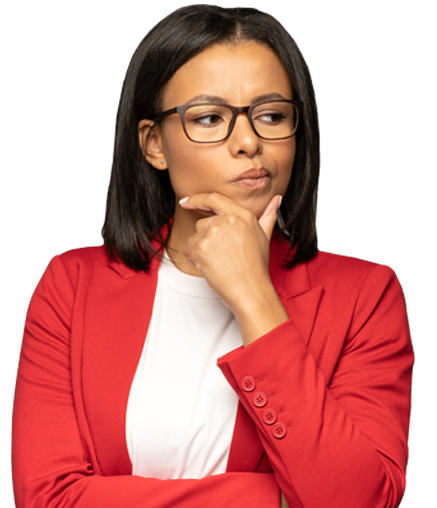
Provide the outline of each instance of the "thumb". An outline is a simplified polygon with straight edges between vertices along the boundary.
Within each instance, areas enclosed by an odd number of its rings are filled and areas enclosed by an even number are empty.
[[[270,241],[277,218],[277,213],[283,197],[278,195],[273,197],[258,220],[261,227],[266,235],[268,240]]]

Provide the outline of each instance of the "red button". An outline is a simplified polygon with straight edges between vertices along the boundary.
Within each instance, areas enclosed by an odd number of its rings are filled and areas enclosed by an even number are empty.
[[[256,385],[254,378],[249,376],[244,377],[241,384],[242,385],[242,389],[247,392],[249,392],[253,391]]]
[[[271,425],[275,423],[277,419],[277,417],[275,411],[271,409],[266,409],[263,414],[263,420],[267,425]]]
[[[272,433],[275,438],[279,439],[283,438],[286,434],[287,432],[284,424],[280,423],[277,423],[273,428],[273,429]]]
[[[264,407],[266,404],[267,403],[267,399],[266,395],[262,392],[258,392],[254,394],[253,399],[253,404],[257,407]]]

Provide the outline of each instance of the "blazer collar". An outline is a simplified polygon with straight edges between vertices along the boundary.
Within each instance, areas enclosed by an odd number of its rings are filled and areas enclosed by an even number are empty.
[[[142,271],[137,271],[129,267],[122,262],[120,258],[117,257],[117,259],[109,261],[109,267],[121,276],[122,278],[127,279],[140,275],[145,273]],[[156,239],[152,241],[152,245],[155,250],[159,252],[159,254],[152,256],[149,271],[153,272],[158,270],[162,258],[160,252],[163,249]],[[168,227],[164,226],[161,232],[165,238],[167,235],[167,228]]]
[[[300,264],[292,269],[285,268],[285,260],[291,260],[294,254],[295,249],[289,252],[289,244],[284,238],[278,234],[274,234],[271,241],[270,254],[270,260],[269,269],[272,282],[279,296],[286,298],[293,298],[308,291],[311,287],[310,281],[306,267],[306,264]]]

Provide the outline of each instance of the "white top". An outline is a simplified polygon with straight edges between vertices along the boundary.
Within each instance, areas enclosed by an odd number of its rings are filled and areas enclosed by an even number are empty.
[[[169,260],[163,260],[158,271],[158,282],[151,319],[141,358],[131,387],[126,416],[126,438],[134,475],[164,479],[199,478],[225,472],[235,421],[238,399],[216,364],[219,357],[243,344],[235,317],[214,292],[203,278],[186,275],[175,268]]]

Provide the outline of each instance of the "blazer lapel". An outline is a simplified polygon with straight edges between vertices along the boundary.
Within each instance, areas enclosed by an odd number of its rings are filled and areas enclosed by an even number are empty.
[[[270,274],[272,282],[290,319],[292,320],[306,345],[309,344],[318,308],[323,292],[322,286],[312,287],[309,276],[306,263],[302,263],[291,269],[286,269],[283,265],[283,261],[287,255],[288,247],[281,238],[274,237],[271,245],[270,268]]]
[[[126,444],[125,417],[130,389],[141,354],[151,316],[157,281],[158,260],[154,260],[149,272],[136,272],[119,263],[95,264],[86,302],[83,330],[82,372],[83,378],[83,398],[85,410],[98,461],[103,475],[124,474],[131,474],[132,468]],[[106,422],[105,426],[100,425],[102,421]]]

